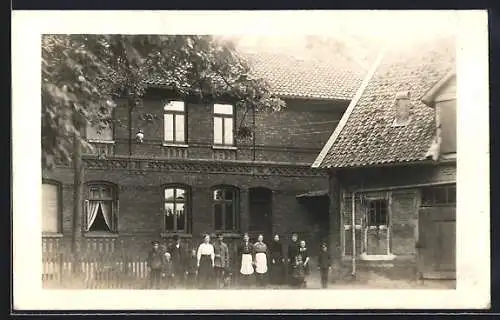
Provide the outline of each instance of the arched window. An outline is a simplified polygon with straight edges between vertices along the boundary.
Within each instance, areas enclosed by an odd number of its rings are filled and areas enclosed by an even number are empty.
[[[218,187],[214,189],[212,193],[213,205],[213,226],[216,231],[238,231],[239,209],[239,203],[238,199],[239,197],[238,190],[233,187],[226,186],[224,187]]]
[[[52,181],[43,181],[42,188],[42,232],[47,234],[54,233],[61,233],[61,215],[62,211],[61,204],[61,187],[59,183]]]
[[[174,185],[164,187],[164,230],[167,232],[176,232],[189,233],[190,218],[189,197],[189,188],[185,186],[180,186]]]
[[[91,182],[87,184],[86,212],[85,219],[85,232],[109,232],[114,233],[118,231],[118,201],[115,186],[109,183],[103,182]]]

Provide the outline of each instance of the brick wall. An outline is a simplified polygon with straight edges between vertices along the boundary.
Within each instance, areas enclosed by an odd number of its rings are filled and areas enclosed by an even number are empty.
[[[287,108],[279,112],[256,112],[256,160],[303,163],[311,163],[316,157],[336,126],[347,106],[347,102],[333,102],[298,100],[289,100],[287,104]],[[133,155],[140,156],[167,157],[171,148],[162,146],[163,132],[163,101],[168,96],[160,91],[155,91],[155,93],[147,96],[141,105],[132,111],[132,130],[133,136],[140,129],[144,130],[145,140],[143,144],[132,144]],[[212,105],[186,101],[187,117],[187,143],[190,147],[185,151],[188,158],[199,159],[210,159],[214,158],[213,141],[213,130]],[[114,155],[128,155],[128,110],[123,102],[119,102],[115,114],[117,121],[115,128],[115,138]],[[236,139],[238,150],[232,158],[239,160],[252,160],[252,139]],[[251,127],[252,121],[252,115],[250,111],[244,116],[244,110],[236,110],[235,118],[236,128],[241,124]],[[154,114],[156,119],[152,122],[146,122],[139,117],[146,113]]]
[[[273,232],[280,233],[284,241],[288,241],[291,232],[300,232],[306,240],[313,239],[314,215],[304,206],[297,201],[296,195],[312,190],[327,189],[327,177],[262,176],[255,176],[243,174],[224,174],[206,173],[156,172],[143,171],[143,174],[134,174],[124,169],[120,170],[104,170],[86,169],[84,182],[95,181],[103,181],[115,184],[118,188],[119,208],[119,235],[116,241],[123,244],[126,250],[140,253],[149,248],[151,239],[160,239],[163,228],[163,217],[162,213],[163,199],[162,195],[163,191],[162,185],[172,183],[178,183],[190,186],[191,190],[192,234],[185,240],[200,243],[202,232],[213,232],[212,223],[212,212],[211,187],[218,185],[232,185],[240,189],[240,204],[241,221],[239,233],[247,231],[249,217],[248,206],[248,193],[250,188],[257,187],[265,187],[273,190],[272,214],[273,220]],[[73,208],[72,204],[73,188],[72,171],[68,168],[60,168],[52,172],[44,172],[44,177],[59,181],[63,186],[63,232],[68,244],[71,233]],[[79,221],[79,231],[82,227],[82,221]]]

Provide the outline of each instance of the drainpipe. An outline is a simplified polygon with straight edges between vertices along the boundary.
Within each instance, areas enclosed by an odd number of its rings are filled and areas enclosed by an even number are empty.
[[[355,200],[356,194],[354,191],[352,194],[352,244],[352,276],[354,277],[356,273],[356,233],[355,212]]]

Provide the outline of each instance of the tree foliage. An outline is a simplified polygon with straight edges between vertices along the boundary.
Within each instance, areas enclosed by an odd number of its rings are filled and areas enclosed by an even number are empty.
[[[118,98],[126,99],[128,108],[135,108],[153,82],[182,95],[196,96],[203,101],[215,101],[223,97],[228,98],[235,102],[235,107],[245,110],[279,110],[285,106],[284,102],[272,94],[267,84],[263,79],[253,78],[247,61],[239,55],[231,43],[219,41],[210,36],[186,35],[43,35],[42,40],[42,162],[44,167],[50,168],[55,160],[70,161],[73,148],[73,141],[75,137],[84,148],[92,148],[81,135],[81,125],[88,123],[102,128],[113,121],[111,114]],[[242,128],[241,132],[249,134],[248,128]]]

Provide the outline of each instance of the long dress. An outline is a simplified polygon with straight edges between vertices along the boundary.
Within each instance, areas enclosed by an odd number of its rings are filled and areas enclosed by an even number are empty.
[[[240,278],[243,285],[249,285],[250,277],[254,274],[253,259],[253,246],[249,242],[245,242],[239,247],[240,265],[240,270],[239,270],[241,278]]]
[[[283,282],[284,267],[283,262],[284,257],[283,254],[283,248],[282,244],[278,241],[273,241],[270,246],[270,251],[271,265],[270,269],[271,283],[281,285]]]
[[[295,258],[298,253],[298,251],[299,245],[297,241],[292,241],[288,246],[287,254],[288,260],[287,268],[288,280],[290,283],[293,282],[292,274],[292,270],[295,263]]]
[[[257,275],[257,279],[260,286],[264,286],[265,284],[265,276],[268,270],[267,259],[267,246],[265,243],[261,242],[257,242],[254,244],[255,258],[255,267],[256,265],[255,271]]]
[[[302,263],[305,263],[307,258],[309,257],[307,248],[299,248],[298,253],[301,257],[302,259]],[[309,261],[304,267],[304,272],[306,276],[309,275],[310,268],[309,267]]]
[[[198,274],[198,278],[199,284],[201,288],[209,288],[211,284],[211,280],[213,279],[213,264],[215,256],[214,249],[212,244],[203,243],[199,246],[197,254],[197,258],[199,262]]]

